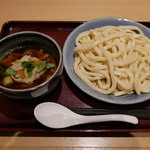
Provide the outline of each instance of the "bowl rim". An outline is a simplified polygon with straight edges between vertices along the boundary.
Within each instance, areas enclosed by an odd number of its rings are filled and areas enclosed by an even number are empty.
[[[0,86],[0,90],[4,91],[2,92],[13,93],[20,93],[33,91],[38,89],[42,87],[52,80],[53,80],[56,75],[59,71],[60,70],[63,63],[63,61],[62,52],[60,47],[58,43],[51,37],[50,36],[40,32],[34,31],[21,31],[19,32],[13,33],[4,37],[1,40],[0,38],[0,43],[10,38],[14,38],[12,37],[19,35],[31,34],[36,35],[47,38],[48,40],[52,41],[57,48],[59,53],[59,59],[60,57],[59,61],[58,66],[56,70],[50,78],[44,82],[36,86],[30,88],[24,89],[14,89],[5,87],[1,85]]]
[[[98,18],[87,21],[84,22],[73,30],[69,35],[66,40],[64,44],[63,51],[64,68],[65,68],[67,74],[71,80],[78,88],[89,96],[92,97],[97,100],[111,104],[124,105],[128,105],[140,103],[149,100],[148,98],[150,98],[150,94],[142,94],[146,96],[145,97],[136,101],[126,101],[128,102],[121,101],[123,102],[113,100],[109,100],[106,98],[101,98],[101,95],[106,95],[95,91],[92,88],[92,91],[98,95],[99,95],[100,98],[91,93],[89,93],[88,88],[91,88],[86,85],[86,90],[85,87],[81,84],[83,83],[85,85],[81,79],[80,81],[79,77],[74,73],[73,75],[72,72],[68,69],[69,67],[67,66],[71,64],[68,63],[68,59],[66,59],[66,55],[68,46],[70,42],[70,39],[74,39],[74,43],[75,42],[75,38],[79,33],[89,30],[89,29],[84,29],[84,27],[86,28],[88,25],[90,29],[94,29],[92,26],[93,24],[99,22],[116,21],[119,23],[123,22],[127,22],[127,26],[129,22],[131,26],[132,25],[137,26],[142,30],[147,31],[150,39],[150,29],[142,24],[132,20],[122,18],[112,17],[108,17],[104,18]],[[77,79],[78,77],[79,81],[73,78],[76,77]],[[94,27],[97,28],[99,27]],[[72,51],[74,50],[69,50]],[[112,26],[114,26],[113,24]],[[102,27],[101,25],[100,27]],[[131,95],[130,93],[129,95]],[[145,32],[144,33],[145,35]]]

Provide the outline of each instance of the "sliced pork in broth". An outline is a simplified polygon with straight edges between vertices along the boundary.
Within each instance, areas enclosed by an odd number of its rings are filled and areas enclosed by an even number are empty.
[[[57,69],[57,65],[56,61],[52,55],[42,49],[35,49],[29,48],[27,49],[23,49],[15,51],[11,54],[8,54],[5,58],[1,60],[0,65],[0,84],[3,86],[15,89],[21,89],[33,87],[38,85],[44,82],[51,77],[56,70]]]

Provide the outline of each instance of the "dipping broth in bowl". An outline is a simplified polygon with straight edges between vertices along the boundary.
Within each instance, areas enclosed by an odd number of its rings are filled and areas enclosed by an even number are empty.
[[[0,84],[3,86],[14,89],[24,89],[33,87],[38,85],[44,82],[50,78],[53,75],[57,68],[57,64],[55,59],[54,58],[50,53],[43,50],[44,49],[26,48],[21,48],[14,50],[14,51],[3,58],[0,62]]]
[[[0,40],[0,54],[1,52],[0,59],[0,91],[7,97],[23,100],[38,98],[47,94],[51,92],[56,86],[59,83],[61,74],[62,74],[63,68],[62,52],[59,46],[55,40],[49,36],[39,32],[28,31],[24,31],[9,35]]]

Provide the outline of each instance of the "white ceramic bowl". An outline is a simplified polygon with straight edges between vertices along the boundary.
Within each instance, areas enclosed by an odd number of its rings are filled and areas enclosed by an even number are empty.
[[[95,91],[92,89],[81,80],[75,73],[73,68],[74,64],[74,56],[75,40],[79,33],[86,31],[90,29],[94,29],[100,27],[111,25],[113,26],[130,25],[136,26],[140,28],[149,39],[150,37],[150,29],[141,24],[127,19],[115,18],[103,18],[99,19],[95,19],[87,22],[85,22],[72,31],[70,35],[67,38],[63,48],[63,54],[64,66],[67,73],[70,78],[79,89],[80,89],[90,96],[98,100],[109,103],[116,104],[126,105],[127,104],[134,104],[146,101],[150,99],[150,94],[142,94],[140,95],[132,94],[120,96],[117,97],[111,94],[110,95],[106,95]]]

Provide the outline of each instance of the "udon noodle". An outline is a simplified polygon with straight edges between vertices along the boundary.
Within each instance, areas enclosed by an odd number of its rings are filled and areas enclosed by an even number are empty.
[[[83,32],[78,35],[76,39],[75,55],[74,70],[75,72],[88,86],[97,91],[104,94],[113,94],[116,96],[127,94],[135,93],[139,95],[139,94],[144,93],[150,93],[150,40],[143,34],[142,30],[135,26],[106,26],[104,27],[98,28]]]

